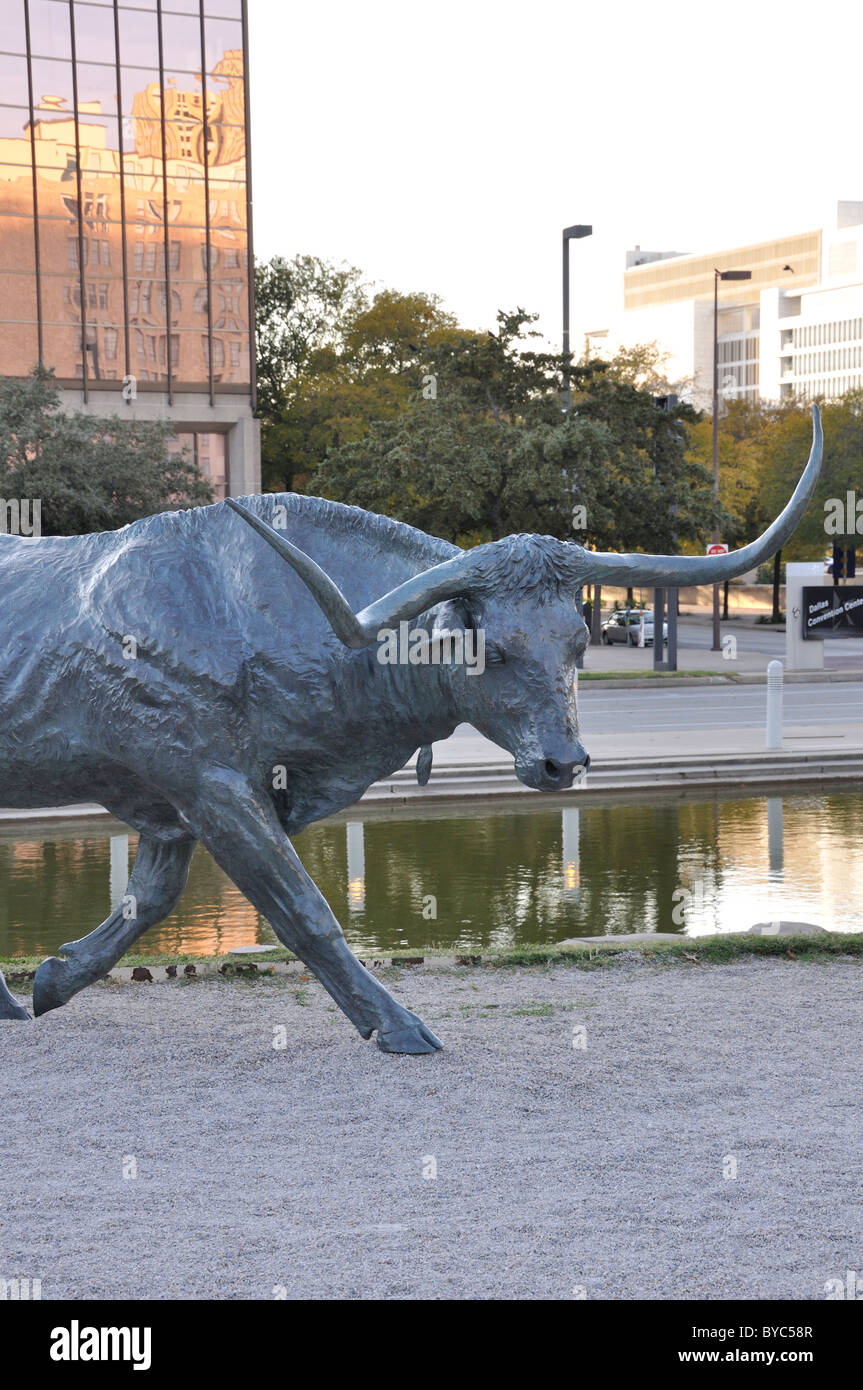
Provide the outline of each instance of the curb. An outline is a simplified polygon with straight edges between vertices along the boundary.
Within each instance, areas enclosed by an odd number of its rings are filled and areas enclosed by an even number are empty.
[[[604,689],[663,688],[687,686],[727,685],[766,685],[766,672],[707,673],[703,676],[689,677],[671,675],[620,677],[604,677],[602,673],[582,673],[579,680],[580,691],[586,674],[588,684],[600,686]],[[784,672],[784,684],[791,684],[856,682],[863,683],[863,670],[842,669],[836,671]]]
[[[845,934],[834,932],[791,934],[763,934],[755,939],[748,931],[693,937],[671,933],[636,933],[614,936],[571,938],[539,948],[515,948],[505,953],[473,952],[441,955],[357,957],[367,969],[427,967],[489,967],[500,964],[514,968],[535,964],[559,963],[561,959],[594,956],[598,953],[615,953],[671,951],[684,946],[697,953],[699,947],[743,939],[776,942],[776,951],[752,949],[740,953],[741,958],[773,954],[793,946],[819,948],[842,945]],[[104,978],[120,984],[178,983],[182,980],[256,978],[291,976],[301,982],[318,983],[303,962],[295,960],[262,963],[213,961],[185,964],[114,967]],[[6,963],[4,970],[6,981],[20,988],[33,980],[35,969],[18,970]],[[849,940],[859,944],[860,935],[849,933]],[[523,956],[518,960],[508,959],[512,954]]]
[[[590,797],[601,794],[701,787],[751,787],[787,783],[863,781],[863,748],[830,752],[820,750],[760,752],[697,759],[692,756],[643,758],[637,764],[621,759],[594,763],[584,779],[561,796]],[[358,805],[411,805],[485,797],[533,795],[548,798],[548,793],[534,792],[515,779],[510,761],[497,763],[468,764],[457,767],[441,768],[425,787],[418,787],[413,769],[402,769],[385,782],[374,784],[365,794]]]
[[[610,793],[629,794],[688,788],[755,788],[790,783],[863,781],[863,747],[831,753],[819,750],[740,753],[701,760],[688,755],[645,758],[636,763],[624,760],[596,761],[576,787],[556,794],[565,797],[590,798]],[[440,766],[425,787],[418,786],[414,768],[401,769],[387,780],[373,784],[358,801],[334,814],[342,817],[362,807],[416,808],[418,804],[432,805],[481,799],[535,797],[549,803],[550,794],[526,787],[514,776],[511,759],[502,762]],[[115,819],[106,809],[96,804],[71,807],[43,808],[33,811],[0,810],[0,825],[51,823],[69,819]]]

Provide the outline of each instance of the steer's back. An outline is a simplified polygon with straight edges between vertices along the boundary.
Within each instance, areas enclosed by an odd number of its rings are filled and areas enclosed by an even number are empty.
[[[153,741],[160,738],[159,717],[178,719],[178,698],[189,691],[191,670],[211,680],[233,681],[241,657],[223,608],[208,571],[206,550],[191,557],[182,514],[165,513],[116,531],[78,537],[25,539],[0,535],[0,804],[26,804],[35,782],[59,792],[87,782],[87,765],[122,754],[124,742],[134,740],[135,708],[148,707]]]
[[[352,686],[339,680],[337,670],[354,655],[339,643],[302,581],[228,507],[219,505],[151,516],[115,532],[32,541],[0,535],[0,804],[39,804],[41,797],[78,799],[103,767],[150,771],[151,760],[198,756],[215,746],[251,747],[263,759],[274,714],[300,750],[320,742],[325,728],[363,720],[362,708],[351,709]],[[382,517],[317,499],[281,494],[246,499],[274,525],[278,507],[288,535],[330,573],[357,609],[416,572],[457,553],[454,547]]]
[[[63,713],[74,702],[75,656],[87,642],[86,623],[81,614],[78,598],[81,576],[91,570],[102,537],[48,538],[30,541],[0,534],[0,804],[17,804],[15,790],[38,779],[38,768],[51,768],[60,780],[70,744]]]

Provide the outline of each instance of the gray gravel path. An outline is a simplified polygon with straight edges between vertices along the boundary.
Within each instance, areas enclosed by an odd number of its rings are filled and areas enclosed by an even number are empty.
[[[441,1035],[446,1051],[429,1058],[388,1057],[362,1042],[314,981],[214,982],[95,987],[36,1023],[0,1023],[4,1091],[0,1149],[0,1277],[41,1277],[43,1298],[317,1298],[456,1299],[587,1298],[824,1298],[824,1281],[863,1269],[860,1047],[863,989],[860,964],[751,960],[728,966],[628,962],[590,973],[570,968],[416,968],[384,973],[390,987]],[[279,1025],[286,1029],[286,1049],[272,1047]]]

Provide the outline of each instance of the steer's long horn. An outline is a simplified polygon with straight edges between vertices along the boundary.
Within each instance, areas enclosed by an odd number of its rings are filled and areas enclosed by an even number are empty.
[[[661,588],[720,583],[755,568],[773,556],[789,539],[803,515],[816,487],[821,465],[823,439],[820,412],[817,405],[812,405],[813,441],[808,464],[789,503],[780,515],[759,539],[740,549],[718,557],[645,555],[639,554],[592,553],[586,557],[585,582],[625,585],[653,585]]]
[[[244,505],[232,498],[227,498],[226,503],[269,543],[293,568],[308,587],[339,639],[350,648],[362,648],[374,643],[381,628],[394,626],[403,620],[409,620],[445,599],[465,594],[468,576],[468,555],[459,555],[410,579],[356,614],[336,584],[312,559]]]

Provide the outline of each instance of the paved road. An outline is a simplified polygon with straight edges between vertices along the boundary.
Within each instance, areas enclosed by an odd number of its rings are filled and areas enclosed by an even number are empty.
[[[764,670],[771,659],[785,660],[786,654],[785,632],[730,621],[721,625],[722,642],[731,637],[736,645],[734,653],[735,667],[729,668],[723,656],[712,652],[712,625],[702,620],[681,621],[678,631],[678,668],[714,669],[726,675],[730,670]],[[596,670],[648,668],[652,666],[652,648],[645,654],[620,643],[607,646],[601,644],[591,648],[587,661],[588,669]],[[863,681],[863,642],[845,641],[824,642],[824,669],[844,669],[859,670]]]
[[[721,628],[722,636],[733,635],[740,651],[763,653],[772,657],[783,657],[785,652],[785,633],[767,629],[749,628],[737,623],[722,623]],[[691,648],[709,651],[712,647],[712,626],[704,623],[689,623],[681,620],[678,625],[678,645],[680,649]]]
[[[578,692],[582,733],[607,733],[629,729],[636,735],[638,730],[670,730],[762,727],[766,721],[766,686],[757,686],[642,688],[629,690],[582,683]],[[784,725],[845,724],[863,720],[863,680],[833,684],[818,683],[786,685],[784,692]]]
[[[626,689],[605,687],[601,684],[582,683],[579,690],[579,708],[582,735],[628,732],[637,739],[638,731],[663,731],[729,728],[764,728],[766,713],[766,686],[698,686]],[[832,684],[819,683],[787,685],[784,690],[784,722],[786,726],[803,725],[863,723],[863,684],[862,680]],[[475,737],[475,732],[469,724],[459,725],[453,737]]]

